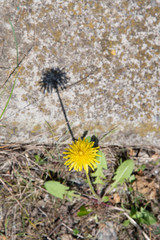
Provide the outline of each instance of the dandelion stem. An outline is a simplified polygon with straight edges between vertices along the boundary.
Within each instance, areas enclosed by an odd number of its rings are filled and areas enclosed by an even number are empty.
[[[92,193],[97,199],[98,200],[101,202],[103,201],[96,193],[93,187],[88,173],[85,171],[86,173],[87,180],[91,191]]]

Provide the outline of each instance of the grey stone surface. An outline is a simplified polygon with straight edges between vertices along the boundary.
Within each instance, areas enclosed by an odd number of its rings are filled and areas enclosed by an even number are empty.
[[[160,0],[115,0],[84,0],[47,0],[43,1],[33,0],[13,1],[0,0],[0,7],[0,47],[1,51],[0,70],[0,89],[2,93],[0,97],[0,114],[3,110],[14,80],[12,72],[16,66],[16,49],[11,27],[9,23],[9,17],[14,27],[18,43],[20,67],[22,67],[18,75],[14,92],[8,107],[0,123],[0,143],[23,142],[50,143],[58,140],[70,142],[70,135],[67,131],[67,127],[57,93],[53,88],[53,93],[43,92],[39,83],[43,77],[43,73],[50,69],[58,68],[65,72],[69,80],[64,90],[58,89],[75,138],[80,137],[86,129],[90,135],[96,132],[98,136],[102,136],[116,126],[118,130],[103,141],[107,144],[121,144],[160,145],[160,78],[159,73],[160,51]]]

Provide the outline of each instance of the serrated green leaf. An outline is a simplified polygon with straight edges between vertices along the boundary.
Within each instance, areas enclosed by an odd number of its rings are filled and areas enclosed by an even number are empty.
[[[135,175],[131,175],[129,178],[129,182],[132,183],[134,180],[135,182],[136,177],[135,179]]]
[[[131,208],[131,212],[130,214],[133,219],[136,219],[139,224],[144,224],[151,225],[156,223],[157,222],[155,217],[154,214],[146,210],[142,207],[141,206],[140,211],[138,211],[133,207]]]
[[[57,181],[47,181],[44,185],[47,191],[54,196],[58,198],[64,199],[64,197],[70,198],[68,199],[71,200],[72,200],[74,196],[75,197],[79,199],[80,199],[80,195],[78,194],[74,191],[70,191],[68,187],[62,184]]]
[[[44,185],[47,191],[54,196],[58,198],[59,198],[63,199],[65,194],[66,194],[66,192],[69,188],[62,184],[57,181],[47,181]]]
[[[79,233],[79,231],[76,227],[74,230],[73,228],[73,233],[74,235],[78,235]]]
[[[102,151],[98,151],[98,154],[101,155],[95,158],[100,162],[98,163],[96,163],[97,168],[96,168],[95,172],[91,174],[93,178],[94,176],[95,178],[94,184],[104,184],[103,180],[101,180],[106,178],[104,174],[103,173],[103,169],[107,169],[107,165],[106,158],[103,152]]]
[[[127,227],[130,223],[130,221],[128,219],[123,222],[123,226]]]
[[[80,199],[80,195],[78,194],[73,190],[69,191],[66,192],[66,197],[68,197],[71,201],[73,198],[74,197]]]
[[[123,184],[125,181],[125,180],[129,179],[134,168],[134,161],[130,159],[131,160],[127,160],[120,165],[117,170],[113,179],[114,181],[114,183],[112,185],[112,189],[116,187],[118,183],[119,184]]]
[[[155,224],[157,222],[155,217],[154,214],[146,210],[143,210],[143,216],[144,222],[145,224],[150,225]]]
[[[102,200],[105,202],[108,202],[109,200],[109,196],[104,196]]]
[[[90,209],[87,210],[85,207],[86,206],[82,206],[81,205],[80,210],[77,214],[79,217],[87,215],[91,212],[93,211]]]

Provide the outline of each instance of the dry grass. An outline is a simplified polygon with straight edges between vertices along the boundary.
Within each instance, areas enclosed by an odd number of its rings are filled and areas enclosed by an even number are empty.
[[[89,200],[88,195],[90,194],[88,186],[85,181],[85,175],[81,173],[69,172],[64,165],[62,154],[65,146],[16,145],[12,144],[0,146],[0,239],[7,240],[22,239],[26,240],[33,239],[40,239],[44,240],[49,239],[65,240],[70,239],[101,239],[102,235],[106,233],[107,229],[112,230],[112,239],[115,239],[113,234],[117,234],[118,239],[144,239],[141,231],[138,231],[132,224],[125,228],[122,224],[126,217],[122,212],[116,211],[107,207],[107,205],[99,204],[94,200]],[[136,166],[135,176],[137,176],[137,185],[138,191],[142,191],[141,200],[141,204],[148,204],[147,208],[154,213],[157,219],[157,225],[153,226],[147,226],[143,225],[142,228],[151,239],[158,240],[160,236],[153,233],[157,226],[160,226],[160,189],[159,185],[160,181],[160,163],[158,162],[160,149],[132,147],[128,148],[123,148],[116,146],[112,146],[102,149],[107,156],[108,169],[105,173],[109,183],[110,182],[119,159],[121,158],[125,159],[129,156],[135,160]],[[58,180],[79,191],[82,195],[81,201],[74,199],[73,202],[57,199],[49,194],[44,188],[44,182],[51,179]],[[128,210],[131,203],[140,197],[135,188],[132,195],[127,194],[127,189],[119,188],[116,193],[111,195],[109,204],[116,207],[121,207],[122,202]],[[88,208],[92,208],[92,212],[88,216],[78,217],[77,214],[79,208],[84,205]],[[138,171],[138,167],[143,164],[147,165],[143,172]],[[138,182],[141,176],[141,189],[139,188],[140,184]],[[78,230],[77,235],[73,234],[76,228]]]

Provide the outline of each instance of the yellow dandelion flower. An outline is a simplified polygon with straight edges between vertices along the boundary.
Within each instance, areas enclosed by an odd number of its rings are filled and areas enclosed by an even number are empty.
[[[63,158],[68,159],[64,164],[67,166],[69,166],[69,171],[73,169],[77,171],[82,171],[83,167],[87,174],[88,172],[88,166],[89,166],[94,170],[95,166],[96,168],[96,163],[100,163],[99,162],[96,158],[98,156],[99,156],[97,152],[99,147],[93,147],[94,143],[95,142],[90,142],[84,138],[85,139],[79,139],[76,141],[71,144],[73,145],[68,145],[71,147],[66,149],[64,149],[68,152],[63,152],[63,154],[68,155]]]

